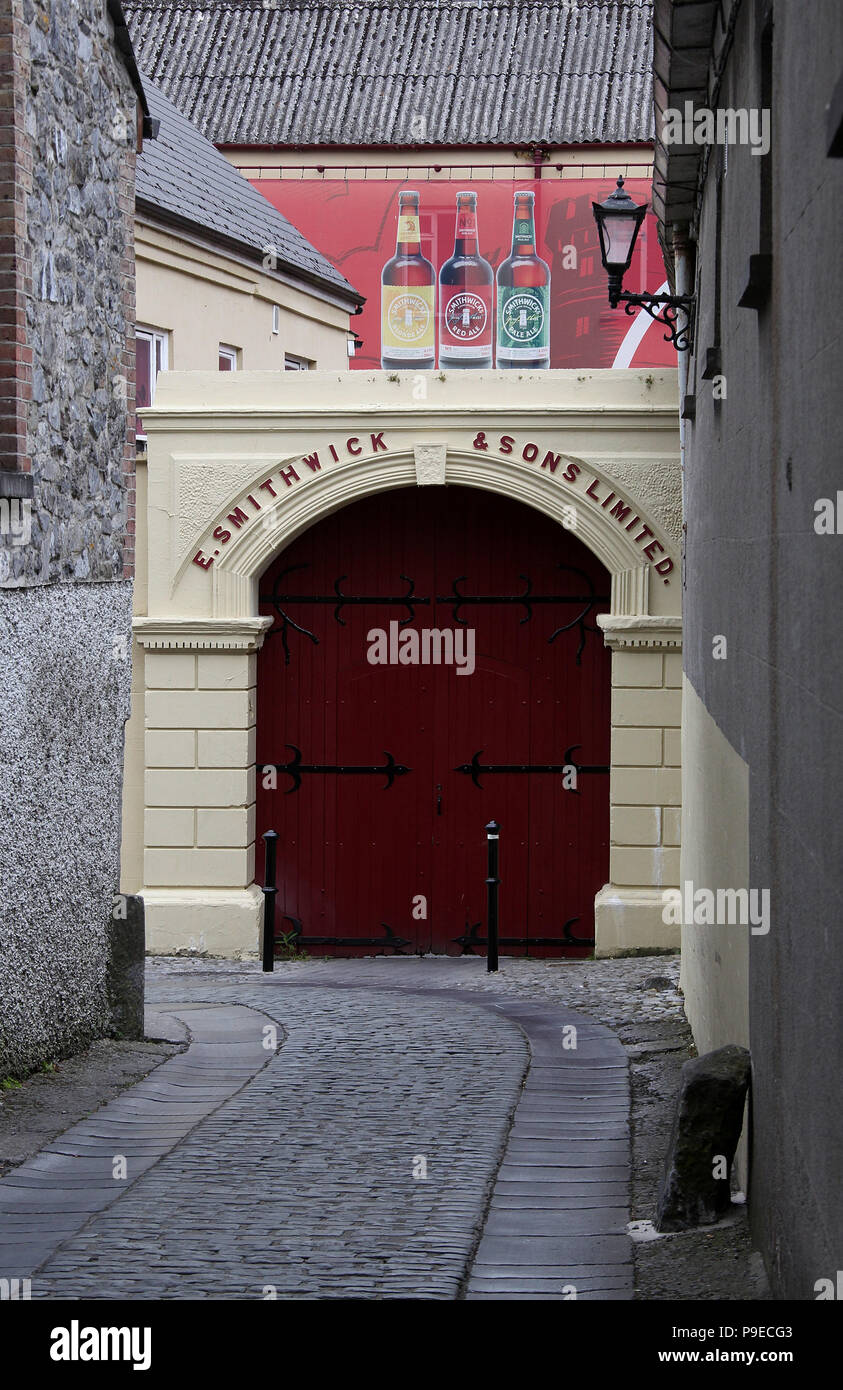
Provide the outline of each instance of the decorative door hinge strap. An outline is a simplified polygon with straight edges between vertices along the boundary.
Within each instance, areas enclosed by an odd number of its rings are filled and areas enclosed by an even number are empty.
[[[479,762],[483,749],[476,752],[471,761],[457,766],[454,771],[470,776],[475,786],[482,790],[482,784],[479,779],[481,774],[552,774],[563,775],[575,772],[577,776],[581,774],[608,774],[610,770],[609,765],[592,765],[578,764],[573,761],[573,753],[582,745],[576,744],[567,749],[562,764],[534,764],[484,765]],[[573,786],[570,790],[577,794],[577,788]]]
[[[293,758],[285,763],[257,762],[256,766],[259,771],[264,771],[269,768],[285,773],[293,779],[293,784],[285,794],[290,794],[299,790],[303,774],[334,775],[382,775],[386,777],[383,790],[391,788],[396,777],[407,775],[412,769],[396,761],[390,752],[384,751],[385,765],[328,765],[306,764],[302,763],[302,753],[294,744],[284,745],[293,752]]]

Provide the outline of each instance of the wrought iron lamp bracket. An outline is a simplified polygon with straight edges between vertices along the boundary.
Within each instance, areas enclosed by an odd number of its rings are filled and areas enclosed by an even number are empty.
[[[691,351],[695,301],[695,295],[639,294],[615,290],[610,296],[610,305],[614,308],[622,301],[627,315],[631,315],[641,307],[652,319],[666,327],[668,331],[664,336],[664,340],[672,344],[677,351]],[[677,317],[681,311],[687,315],[685,323],[679,326]]]

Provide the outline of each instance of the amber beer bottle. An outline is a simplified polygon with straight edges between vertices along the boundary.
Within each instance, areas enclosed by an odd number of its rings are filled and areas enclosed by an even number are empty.
[[[435,360],[435,292],[436,276],[434,266],[421,253],[418,191],[403,190],[399,194],[397,244],[395,256],[382,267],[382,287],[381,366],[385,369],[405,368],[433,369]]]
[[[473,192],[459,192],[456,197],[456,219],[454,252],[451,258],[442,265],[439,278],[439,368],[491,368],[493,349],[493,314],[494,272],[491,265],[479,255],[477,221],[477,195]]]
[[[535,251],[534,192],[515,192],[514,197],[514,214],[512,251],[510,257],[499,266],[497,274],[497,338],[496,361],[500,369],[544,369],[550,366],[550,269],[546,262],[539,258]]]

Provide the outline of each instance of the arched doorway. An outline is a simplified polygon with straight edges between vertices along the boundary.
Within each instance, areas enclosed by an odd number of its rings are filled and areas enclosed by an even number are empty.
[[[302,533],[269,567],[259,582],[260,612],[275,619],[258,657],[257,803],[258,871],[264,830],[279,831],[279,928],[297,931],[313,954],[358,954],[394,949],[459,953],[485,937],[485,823],[501,822],[501,935],[504,954],[585,954],[592,948],[594,896],[609,878],[610,657],[594,619],[609,608],[609,574],[576,536],[524,504],[466,487],[400,489],[355,502]]]

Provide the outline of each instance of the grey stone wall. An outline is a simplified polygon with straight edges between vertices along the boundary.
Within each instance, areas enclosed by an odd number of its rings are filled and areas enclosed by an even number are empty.
[[[127,456],[127,402],[134,392],[130,352],[133,325],[126,315],[126,292],[133,285],[131,209],[126,208],[136,127],[136,94],[113,40],[113,31],[103,0],[23,0],[29,35],[29,76],[25,117],[32,159],[26,213],[30,282],[26,319],[27,346],[31,352],[31,398],[28,409],[28,447],[35,490],[29,545],[0,546],[0,581],[4,586],[63,581],[111,580],[123,576],[127,534],[131,561],[132,479]]]
[[[840,935],[843,858],[841,804],[843,651],[838,636],[843,597],[843,538],[814,531],[815,503],[843,487],[838,416],[843,364],[843,291],[839,247],[843,160],[827,157],[826,108],[843,69],[843,9],[837,0],[814,0],[809,13],[793,0],[775,0],[773,80],[773,290],[768,306],[760,311],[738,307],[752,253],[759,251],[759,196],[763,160],[741,145],[713,152],[707,173],[698,250],[700,312],[690,391],[696,393],[696,422],[688,427],[686,465],[685,663],[687,675],[720,729],[750,767],[750,886],[771,889],[771,932],[751,937],[749,998],[753,1099],[750,1212],[776,1295],[812,1300],[815,1282],[843,1267],[843,1173],[839,1066],[843,1050],[843,948]],[[749,0],[742,7],[718,105],[734,108],[759,105],[760,0]],[[727,397],[719,402],[702,374],[706,349],[715,344],[715,188],[722,175],[721,350]],[[712,638],[721,633],[729,640],[727,660],[712,660]]]
[[[106,982],[112,895],[118,892],[123,729],[129,711],[131,584],[119,583],[42,586],[20,590],[0,590],[0,727],[0,861],[3,879],[0,897],[0,1075],[23,1074],[43,1061],[79,1049],[109,1028]]]
[[[108,965],[126,957],[111,901],[118,888],[124,726],[129,713],[134,515],[133,469],[134,339],[133,206],[137,100],[103,0],[16,0],[11,121],[15,141],[5,140],[4,178],[19,190],[14,237],[15,276],[24,304],[11,345],[17,399],[25,403],[26,432],[16,437],[15,469],[31,468],[33,502],[0,535],[0,861],[0,1075],[24,1075],[45,1060],[77,1050],[110,1028]]]

